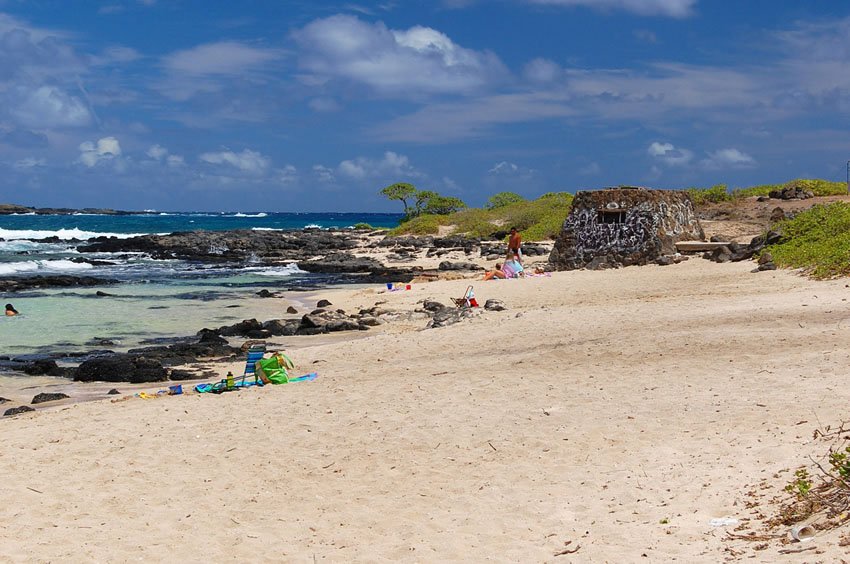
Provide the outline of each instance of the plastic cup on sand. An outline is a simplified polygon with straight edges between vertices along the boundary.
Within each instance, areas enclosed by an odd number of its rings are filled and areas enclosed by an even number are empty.
[[[816,531],[813,526],[806,524],[802,524],[791,527],[790,531],[791,537],[798,542],[805,542],[813,540],[816,534]]]
[[[409,284],[407,284],[405,288],[407,290],[411,290],[411,285]]]
[[[386,283],[387,290],[392,290],[393,288],[393,284],[391,283]]]

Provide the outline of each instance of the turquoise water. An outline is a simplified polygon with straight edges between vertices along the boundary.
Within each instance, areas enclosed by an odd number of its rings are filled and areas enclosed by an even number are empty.
[[[16,356],[28,354],[85,351],[99,349],[124,350],[142,345],[153,339],[190,336],[202,328],[214,328],[252,318],[263,321],[287,316],[285,309],[294,302],[287,299],[250,299],[258,287],[224,286],[239,281],[239,275],[223,279],[208,279],[200,283],[125,285],[75,289],[47,290],[23,294],[14,298],[6,297],[22,315],[11,317],[0,317],[0,354]],[[259,277],[241,276],[243,282],[263,284]],[[103,345],[96,341],[109,338],[115,345]],[[95,296],[98,289],[112,295],[104,297]]]
[[[388,227],[398,224],[399,214],[270,214],[254,213],[206,214],[181,213],[120,216],[88,215],[26,215],[0,216],[0,277],[13,276],[72,274],[120,280],[118,285],[22,291],[0,295],[1,303],[12,303],[22,315],[0,319],[0,355],[18,356],[28,354],[86,351],[96,349],[126,350],[156,339],[191,336],[204,327],[213,328],[252,318],[262,321],[284,317],[289,301],[284,299],[252,299],[260,289],[267,289],[279,295],[295,288],[316,288],[336,281],[337,277],[304,273],[294,265],[268,266],[250,264],[237,268],[195,264],[174,260],[156,260],[139,253],[81,253],[76,250],[78,242],[102,235],[126,236],[144,233],[162,233],[195,229],[218,230],[241,229],[300,229],[306,227],[345,227],[360,223]],[[106,260],[113,264],[96,266],[76,261],[80,258]],[[98,339],[109,339],[117,345],[97,344]],[[106,297],[96,297],[97,290],[113,295]]]

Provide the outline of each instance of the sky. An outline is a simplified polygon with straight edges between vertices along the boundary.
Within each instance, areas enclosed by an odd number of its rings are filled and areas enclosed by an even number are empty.
[[[400,205],[378,194],[382,187],[401,181],[481,207],[494,192],[511,191],[530,199],[551,191],[575,191],[624,184],[670,189],[726,183],[730,188],[787,181],[800,176],[844,181],[850,147],[850,3],[841,0],[381,0],[377,2],[152,0],[0,0],[0,202],[43,207],[103,207],[132,210],[190,211],[400,211]]]

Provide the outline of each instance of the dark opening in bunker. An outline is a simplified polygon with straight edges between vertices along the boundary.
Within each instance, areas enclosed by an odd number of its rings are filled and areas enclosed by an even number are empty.
[[[619,209],[600,209],[598,215],[598,223],[603,224],[621,224],[625,223],[626,217],[626,211]]]

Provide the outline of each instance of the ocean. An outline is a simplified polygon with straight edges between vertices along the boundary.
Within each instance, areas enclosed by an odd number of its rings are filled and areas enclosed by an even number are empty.
[[[28,290],[3,295],[0,300],[12,304],[22,315],[0,319],[0,356],[26,356],[108,349],[118,351],[173,338],[193,335],[203,327],[216,327],[251,318],[262,320],[284,317],[288,300],[246,300],[262,289],[285,294],[297,302],[299,293],[287,290],[322,287],[335,282],[336,276],[305,273],[294,265],[269,267],[258,264],[236,269],[174,260],[154,260],[141,253],[82,253],[76,250],[77,242],[100,236],[129,237],[133,235],[198,230],[232,230],[236,229],[281,230],[313,228],[344,228],[363,222],[375,227],[392,227],[398,224],[401,214],[345,213],[151,213],[135,215],[0,215],[0,277],[67,274],[92,276],[121,281],[116,285]],[[78,260],[83,259],[110,263],[93,265]],[[98,297],[98,290],[111,295]]]

